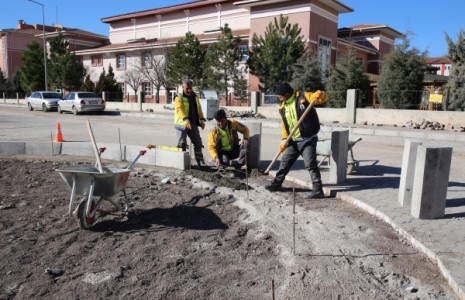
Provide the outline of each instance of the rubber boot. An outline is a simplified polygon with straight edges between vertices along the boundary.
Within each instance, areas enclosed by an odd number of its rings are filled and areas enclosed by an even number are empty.
[[[265,186],[265,190],[266,189],[270,191],[277,191],[281,188],[282,184],[282,181],[275,179],[271,182],[271,183]]]

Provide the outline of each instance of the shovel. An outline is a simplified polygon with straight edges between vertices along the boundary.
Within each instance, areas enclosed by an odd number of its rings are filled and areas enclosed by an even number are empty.
[[[95,140],[89,119],[87,119],[87,126],[88,130],[91,140],[94,152],[96,157],[97,163],[98,168],[100,173],[104,173],[104,172],[98,149],[97,150],[97,145]]]
[[[310,104],[306,109],[300,118],[297,123],[293,128],[289,134],[285,142],[287,145],[291,139],[293,135],[299,127],[312,108],[315,103],[317,99],[313,99],[310,103]],[[278,153],[277,153],[268,167],[264,172],[265,173],[262,174],[267,175],[274,164],[280,155],[282,151],[278,150]]]

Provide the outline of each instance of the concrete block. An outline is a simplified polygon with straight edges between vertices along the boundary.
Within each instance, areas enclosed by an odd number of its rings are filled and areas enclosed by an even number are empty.
[[[341,183],[345,181],[347,177],[347,166],[348,150],[348,146],[349,130],[344,130],[342,131],[333,131],[331,135],[331,151],[330,162],[329,183]]]
[[[155,149],[155,158],[156,162],[154,163],[158,166],[163,167],[173,168],[182,170],[186,170],[191,168],[191,160],[188,152],[178,151],[174,151],[159,149]]]
[[[156,158],[155,149],[153,149],[149,150],[142,146],[129,145],[125,145],[125,159],[128,163],[128,165],[133,162],[135,158],[139,155],[140,151],[145,150],[147,150],[146,154],[138,158],[136,165],[137,167],[137,163],[151,165],[156,165]]]
[[[414,176],[416,159],[417,155],[417,150],[418,146],[422,145],[422,141],[416,140],[406,139],[405,141],[403,155],[401,174],[399,189],[398,201],[402,207],[406,207],[410,209],[411,205],[412,194],[413,186],[413,180]]]
[[[86,157],[95,157],[95,153],[93,149],[92,144],[89,142],[63,142],[62,145],[61,155],[83,156]],[[97,144],[97,147],[101,147],[104,145],[101,145]]]
[[[25,154],[25,142],[0,142],[0,154],[10,154],[14,155],[19,154]]]
[[[117,161],[125,161],[125,149],[126,145],[114,144],[105,144],[105,146],[101,146],[106,148],[106,150],[101,154],[101,158],[104,159],[112,160]]]
[[[356,116],[357,98],[357,94],[358,90],[354,89],[349,89],[348,91],[347,89],[346,104],[346,113],[347,123],[354,124],[356,123]]]
[[[25,149],[25,154],[32,155],[61,155],[62,143],[42,142],[26,142]]]
[[[445,211],[446,201],[452,154],[452,147],[443,147],[437,148],[422,146],[418,146],[412,194],[411,215],[416,218],[425,219],[432,219],[444,217]]]
[[[261,146],[261,142],[262,122],[242,122],[249,128],[250,132],[249,151],[247,159],[248,161],[248,167],[251,169],[255,169],[259,167],[260,159]]]

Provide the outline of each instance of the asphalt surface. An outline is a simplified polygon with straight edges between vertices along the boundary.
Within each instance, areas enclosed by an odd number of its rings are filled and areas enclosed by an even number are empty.
[[[325,124],[320,135],[323,139],[330,138],[331,129],[349,130],[349,139],[354,140],[361,137],[361,141],[353,146],[354,156],[359,165],[343,184],[329,184],[329,170],[323,166],[321,170],[325,193],[349,202],[390,224],[398,233],[402,239],[407,239],[420,251],[426,254],[439,268],[461,300],[465,298],[465,176],[465,133],[447,132],[429,132],[392,127],[374,127],[357,125]],[[424,145],[453,147],[453,154],[448,186],[445,216],[439,219],[423,220],[411,217],[409,209],[401,207],[398,201],[399,186],[405,138],[414,138],[422,141]],[[172,119],[172,114],[121,112],[117,118],[123,129],[126,123],[137,128],[138,122],[133,120],[142,120],[170,127],[169,132],[155,130],[148,133],[142,129],[137,133],[138,139],[125,137],[137,145],[164,143],[172,142],[173,130],[170,124]],[[277,152],[280,136],[279,120],[261,119],[247,120],[247,122],[262,122],[261,160],[260,167],[266,169]],[[14,133],[15,125],[5,120],[8,113],[2,110],[6,105],[0,105],[0,141],[21,140],[22,136]],[[311,187],[309,173],[303,169],[303,161],[299,159],[285,180],[306,186]],[[105,140],[105,134],[94,125],[97,141]],[[50,113],[45,122],[56,123],[59,114]],[[201,134],[205,143],[208,130],[214,124],[210,121],[206,130]],[[61,117],[67,119],[62,123],[72,122],[73,115]],[[279,160],[273,167],[270,174],[274,174],[279,166]],[[71,130],[64,131],[65,140],[70,137]],[[31,137],[26,134],[26,139],[34,139],[39,133],[35,132]],[[50,130],[48,129],[41,135],[50,137]],[[92,116],[92,121],[98,123],[97,116]],[[80,138],[87,135],[86,131]],[[203,154],[208,155],[206,149]]]

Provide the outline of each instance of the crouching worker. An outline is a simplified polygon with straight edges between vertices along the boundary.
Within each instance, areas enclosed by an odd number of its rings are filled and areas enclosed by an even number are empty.
[[[309,172],[313,187],[312,191],[304,197],[308,199],[319,198],[324,197],[323,187],[319,168],[317,162],[316,149],[320,127],[319,119],[316,110],[312,107],[309,112],[300,124],[287,144],[286,141],[294,127],[295,127],[312,101],[316,104],[322,104],[327,101],[327,97],[326,93],[322,91],[310,92],[294,92],[293,88],[288,83],[278,84],[275,93],[282,104],[279,105],[279,113],[281,117],[282,133],[282,140],[280,146],[280,150],[283,154],[280,167],[273,182],[264,187],[271,191],[275,191],[279,190],[286,176],[300,155],[304,161],[304,166]]]
[[[216,125],[210,132],[208,136],[208,150],[217,168],[218,167],[232,166],[238,170],[246,163],[246,151],[248,151],[248,143],[250,136],[250,132],[247,126],[246,126],[234,119],[228,120],[224,110],[219,110],[214,114],[214,118],[216,121]],[[240,144],[239,139],[238,132],[244,136]]]

